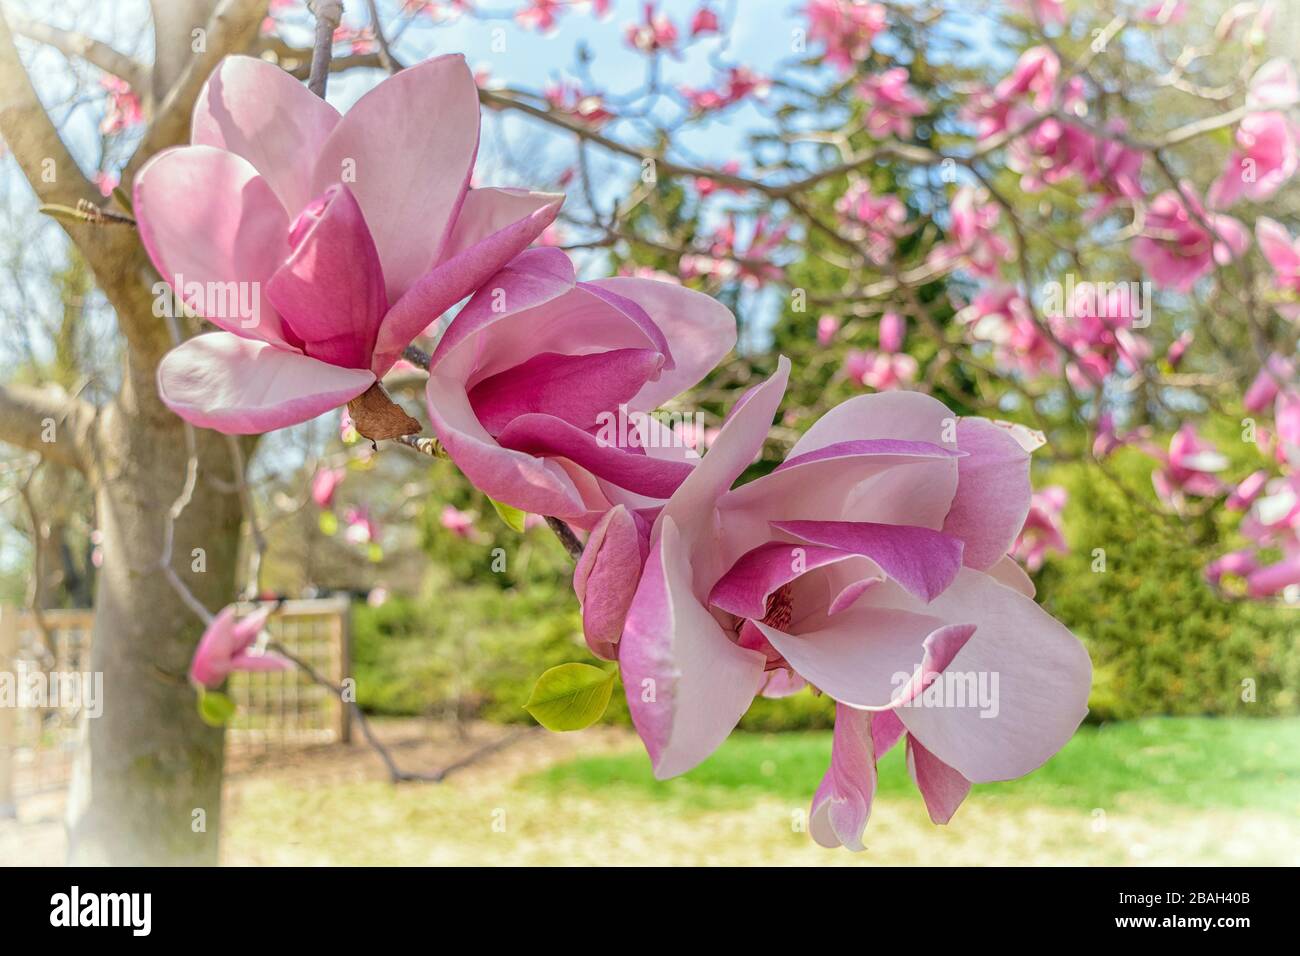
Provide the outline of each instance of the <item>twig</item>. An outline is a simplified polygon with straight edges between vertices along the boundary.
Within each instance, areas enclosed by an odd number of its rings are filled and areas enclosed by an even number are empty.
[[[376,0],[367,0],[369,15],[374,33],[379,46],[379,55],[380,61],[386,71],[391,74],[396,72],[396,67],[391,54],[390,46],[382,26]]]
[[[408,345],[404,350],[402,354],[405,359],[412,364],[426,371],[430,368],[430,355],[414,345]]]
[[[515,732],[481,747],[435,771],[426,773],[403,770],[396,762],[388,748],[377,738],[365,714],[355,700],[350,698],[343,688],[322,675],[310,664],[290,651],[278,642],[269,641],[266,648],[291,661],[313,682],[331,691],[346,705],[350,707],[367,742],[378,754],[385,765],[392,783],[415,782],[440,783],[452,774],[507,746],[538,728],[530,727]]]
[[[334,33],[340,23],[343,11],[343,0],[313,0],[311,6],[316,18],[314,42],[308,85],[309,90],[318,97],[324,98],[330,69]]]
[[[584,549],[582,544],[567,523],[557,518],[550,516],[546,516],[545,521],[552,530],[571,558],[576,562],[580,559]]]

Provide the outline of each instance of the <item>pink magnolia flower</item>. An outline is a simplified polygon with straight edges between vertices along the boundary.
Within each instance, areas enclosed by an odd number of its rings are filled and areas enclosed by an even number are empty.
[[[828,314],[819,317],[817,328],[817,342],[824,347],[830,345],[838,333],[840,326],[840,318],[834,315]]]
[[[1152,354],[1149,344],[1133,332],[1133,328],[1142,314],[1131,287],[1124,283],[1111,286],[1104,283],[1081,282],[1074,286],[1071,299],[1059,313],[1047,316],[1056,339],[1068,350],[1070,357],[1066,372],[1072,383],[1082,390],[1098,385],[1122,363],[1135,371]]]
[[[265,606],[237,620],[235,605],[227,605],[212,621],[204,631],[192,661],[189,674],[193,682],[210,690],[221,686],[232,672],[239,671],[251,672],[285,670],[292,667],[291,662],[275,653],[257,653],[251,649],[271,610],[271,606]]]
[[[345,444],[353,444],[360,440],[359,434],[348,410],[345,406],[341,411],[339,425],[339,438]]]
[[[1190,329],[1181,333],[1169,346],[1166,352],[1165,359],[1171,369],[1177,370],[1191,345],[1195,336]]]
[[[559,15],[564,12],[566,5],[562,0],[527,0],[527,5],[516,12],[515,17],[516,24],[526,29],[534,29],[542,33],[549,33],[556,28]]]
[[[727,191],[738,194],[743,194],[746,190],[736,186],[721,184],[713,178],[701,176],[695,178],[693,182],[696,190],[700,197],[706,197],[721,189]],[[720,168],[721,172],[733,175],[738,174],[741,168],[738,160],[727,160]]]
[[[1242,403],[1245,410],[1252,413],[1261,411],[1274,403],[1281,389],[1295,379],[1295,368],[1292,362],[1275,351],[1270,355],[1245,392]]]
[[[1244,511],[1251,507],[1254,502],[1263,491],[1269,478],[1269,473],[1262,469],[1254,472],[1236,485],[1225,502],[1225,507],[1232,511]]]
[[[579,86],[572,83],[556,83],[546,87],[545,98],[553,110],[583,123],[597,130],[615,116],[605,108],[603,97],[597,94],[584,94]]]
[[[730,487],[762,448],[786,384],[790,364],[782,357],[775,375],[740,398],[711,448],[658,515],[616,650],[634,723],[660,779],[686,772],[707,757],[725,738],[773,671],[786,669],[837,701],[837,727],[830,768],[813,801],[811,835],[825,845],[860,847],[874,788],[874,762],[906,733],[915,777],[934,821],[946,822],[973,782],[1010,779],[1038,767],[1067,741],[1085,714],[1091,667],[1081,643],[1025,595],[1032,585],[1006,556],[1029,506],[1028,453],[1009,432],[986,420],[960,419],[935,399],[911,391],[862,396],[834,408],[807,432],[775,472],[737,488]],[[999,675],[1002,691],[995,714],[960,706],[919,706],[942,673]],[[592,562],[591,577],[601,572],[607,545]],[[608,556],[631,559],[631,541]],[[617,606],[618,595],[605,591],[599,603]]]
[[[1273,270],[1275,288],[1293,297],[1300,297],[1300,239],[1293,240],[1284,226],[1268,217],[1259,217],[1256,222],[1256,239],[1265,258]],[[1284,303],[1278,306],[1279,313],[1293,321],[1300,320],[1300,303]]]
[[[667,15],[656,10],[656,3],[646,2],[643,6],[643,19],[641,23],[629,25],[626,32],[626,38],[629,45],[643,53],[673,52],[678,39],[678,32],[675,25]]]
[[[1049,486],[1033,494],[1025,522],[1011,552],[1016,559],[1022,562],[1032,574],[1040,570],[1049,550],[1068,555],[1069,549],[1061,530],[1061,518],[1064,507],[1068,500],[1068,492],[1060,486]]]
[[[1160,25],[1171,25],[1180,22],[1186,14],[1186,5],[1183,0],[1156,0],[1138,14],[1140,19]]]
[[[808,18],[808,39],[813,42],[825,42],[824,61],[845,73],[851,72],[869,53],[874,38],[886,28],[886,10],[883,5],[865,0],[810,0],[804,10]]]
[[[1095,435],[1092,447],[1092,453],[1095,458],[1104,459],[1112,453],[1123,444],[1123,440],[1118,434],[1115,427],[1113,412],[1105,411],[1099,416]]]
[[[879,344],[882,351],[890,353],[896,353],[902,350],[906,332],[906,319],[896,312],[888,311],[882,315],[879,325]]]
[[[1187,183],[1183,183],[1180,195],[1172,190],[1163,191],[1151,203],[1146,214],[1144,232],[1132,242],[1131,255],[1157,286],[1185,293],[1191,290],[1196,281],[1213,270],[1217,264],[1224,265],[1243,253],[1250,240],[1240,221],[1225,215],[1207,213]],[[1201,223],[1207,223],[1217,235],[1212,235]]]
[[[957,320],[969,326],[973,339],[989,342],[993,347],[998,363],[1008,369],[1016,369],[1028,375],[1058,371],[1060,360],[1055,344],[1034,321],[1031,309],[1018,290],[1010,285],[995,284],[982,289],[971,302],[957,313]]]
[[[868,242],[868,258],[882,266],[893,255],[897,239],[906,232],[907,207],[894,194],[874,195],[868,182],[860,180],[851,184],[843,195],[836,200],[835,209],[854,238]]]
[[[1225,575],[1231,575],[1245,577],[1257,570],[1258,564],[1251,550],[1241,550],[1226,554],[1214,560],[1205,569],[1205,577],[1211,585],[1218,586]]]
[[[344,522],[346,526],[344,536],[347,541],[352,544],[368,544],[376,541],[380,535],[378,527],[371,517],[367,507],[351,507],[345,512]]]
[[[1252,597],[1265,597],[1273,595],[1295,585],[1300,585],[1300,552],[1288,556],[1277,562],[1259,568],[1248,574],[1247,579],[1248,594]]]
[[[557,249],[534,249],[516,258],[467,303],[439,342],[431,358],[427,394],[432,427],[452,459],[475,486],[494,499],[526,511],[563,518],[587,529],[614,504],[623,503],[636,510],[667,498],[693,467],[692,454],[648,413],[697,382],[732,348],[736,337],[735,320],[724,306],[704,295],[674,284],[622,277],[577,283],[570,260]]]
[[[1104,459],[1120,447],[1137,442],[1146,442],[1150,436],[1150,426],[1144,426],[1121,434],[1115,427],[1114,416],[1109,410],[1100,414],[1091,453],[1098,459]]]
[[[1087,188],[1103,193],[1103,203],[1090,214],[1094,219],[1120,199],[1136,200],[1146,196],[1141,180],[1141,173],[1145,155],[1142,151],[1126,146],[1119,138],[1096,137],[1086,136],[1073,163],[1080,173]],[[1121,118],[1107,122],[1107,132],[1120,137],[1126,132],[1127,126]]]
[[[1156,453],[1163,462],[1162,467],[1153,472],[1152,479],[1157,495],[1170,507],[1180,507],[1185,496],[1212,497],[1221,493],[1224,485],[1215,474],[1227,468],[1228,462],[1213,445],[1198,436],[1193,425],[1184,424],[1172,437],[1167,455]]]
[[[931,253],[931,261],[937,266],[961,263],[977,275],[991,278],[997,276],[1000,263],[1012,259],[1014,252],[1007,240],[996,232],[1001,216],[1001,209],[990,201],[986,193],[969,186],[961,186],[954,194],[949,206],[951,221],[948,242],[939,244]]]
[[[107,94],[107,108],[100,125],[101,134],[110,135],[129,129],[142,123],[144,119],[142,104],[127,82],[111,74],[103,74],[100,79],[100,84]]]
[[[1053,24],[1065,25],[1067,18],[1063,0],[1013,0],[1014,5],[1025,12],[1038,23],[1044,26]]]
[[[863,385],[881,391],[903,387],[914,382],[918,371],[918,364],[915,357],[901,352],[906,331],[906,320],[896,312],[886,312],[881,318],[879,326],[879,352],[852,350],[845,356],[844,369],[847,376]]]
[[[686,86],[681,87],[680,93],[688,102],[692,110],[697,113],[704,113],[725,108],[743,100],[752,93],[761,98],[765,97],[770,90],[770,81],[746,67],[731,67],[724,76],[722,84],[716,89],[696,89]]]
[[[1056,91],[1056,86],[1060,73],[1060,61],[1054,52],[1047,46],[1036,46],[1025,51],[1018,59],[1011,72],[996,85],[992,94],[997,101],[1009,101],[1025,98],[1036,110],[1043,110],[1050,106]],[[980,129],[981,139],[1002,129]]]
[[[440,522],[443,528],[464,539],[470,539],[473,535],[475,523],[475,517],[472,513],[460,510],[447,503],[443,508],[440,518]]]
[[[791,225],[785,221],[771,229],[769,216],[764,214],[756,217],[747,245],[740,240],[734,215],[730,215],[714,232],[710,243],[708,256],[692,255],[683,256],[680,262],[681,278],[686,279],[699,275],[706,275],[725,281],[738,279],[748,286],[755,288],[772,281],[780,281],[783,275],[783,268],[773,260],[784,244]]]
[[[1243,197],[1256,203],[1272,197],[1282,185],[1294,175],[1298,162],[1295,124],[1282,112],[1251,113],[1242,119],[1235,133],[1236,150],[1228,157],[1223,171],[1210,187],[1207,198],[1213,208],[1227,208]]]
[[[914,356],[883,351],[878,352],[850,350],[844,359],[844,371],[848,377],[862,385],[880,391],[901,388],[914,382],[919,369]]]
[[[120,183],[120,177],[118,173],[104,170],[98,170],[94,176],[94,181],[102,196],[106,197],[111,196]]]
[[[320,468],[313,477],[311,485],[311,497],[318,507],[325,509],[330,508],[337,488],[343,481],[347,474],[346,468],[327,468]]]
[[[525,248],[554,219],[563,196],[468,186],[480,134],[477,89],[463,57],[442,56],[392,76],[367,93],[343,117],[288,74],[264,61],[240,56],[225,58],[203,88],[194,111],[191,146],[162,151],[135,177],[134,204],[142,241],[159,271],[184,299],[223,331],[193,337],[167,355],[158,369],[159,388],[165,404],[191,423],[229,433],[258,433],[308,420],[364,393],[394,365],[404,348],[434,320]]]
[[[715,34],[720,33],[721,27],[717,14],[707,6],[701,6],[696,12],[691,21],[690,29],[692,38],[711,33]]]
[[[929,111],[929,104],[908,84],[909,74],[905,68],[899,67],[866,77],[858,86],[859,93],[869,104],[865,125],[869,134],[876,138],[884,138],[890,136],[905,138],[910,136],[913,128],[912,119]]]
[[[1300,101],[1300,89],[1293,64],[1286,59],[1280,57],[1271,60],[1262,65],[1251,79],[1246,96],[1246,106],[1257,109],[1275,108],[1284,110],[1294,106]]]
[[[1274,423],[1277,434],[1278,447],[1277,452],[1279,459],[1293,467],[1300,467],[1300,393],[1288,388],[1281,391],[1275,400],[1274,413]]]

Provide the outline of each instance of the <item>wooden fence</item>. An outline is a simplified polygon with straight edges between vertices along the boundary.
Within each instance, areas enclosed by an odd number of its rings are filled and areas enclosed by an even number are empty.
[[[227,735],[227,749],[241,755],[351,739],[350,710],[328,689],[313,682],[296,668],[291,671],[233,675],[226,689],[239,708]],[[73,755],[85,721],[94,717],[82,712],[87,696],[53,702],[48,695],[33,706],[31,695],[15,700],[0,695],[0,815],[12,811],[19,797],[68,785]],[[0,605],[0,682],[8,678],[11,691],[19,689],[25,680],[44,680],[46,689],[51,689],[50,674],[93,681],[89,666],[94,612],[87,610],[47,610],[37,619],[34,613]],[[345,597],[286,602],[267,620],[271,638],[336,685],[350,677],[349,601]],[[112,687],[103,687],[99,706],[112,707]]]

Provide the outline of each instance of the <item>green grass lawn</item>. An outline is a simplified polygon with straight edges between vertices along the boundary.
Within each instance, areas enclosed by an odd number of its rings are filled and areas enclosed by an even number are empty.
[[[1259,719],[1157,718],[1081,728],[1071,742],[1042,768],[1019,781],[975,786],[974,795],[984,799],[1086,810],[1099,807],[1137,810],[1159,803],[1191,809],[1254,809],[1300,815],[1300,718]],[[716,754],[689,774],[669,781],[655,781],[644,753],[579,758],[525,778],[523,785],[547,792],[604,793],[612,797],[670,803],[678,808],[710,811],[744,807],[765,796],[777,796],[797,802],[809,799],[826,768],[831,746],[830,732],[732,735]],[[899,797],[914,792],[899,745],[880,762],[879,794]]]
[[[483,864],[826,865],[1294,865],[1300,862],[1300,718],[1221,719],[1171,718],[1085,727],[1047,766],[1019,781],[978,786],[948,827],[933,826],[905,771],[900,747],[882,760],[880,789],[867,834],[866,854],[818,848],[805,831],[807,807],[829,759],[829,733],[734,734],[711,759],[684,777],[657,783],[638,739],[613,731],[545,736],[538,733],[438,785],[391,785],[372,754],[325,752],[301,766],[231,780],[223,820],[224,860],[236,864]],[[437,766],[447,757],[421,754],[418,748],[401,751],[408,766]]]

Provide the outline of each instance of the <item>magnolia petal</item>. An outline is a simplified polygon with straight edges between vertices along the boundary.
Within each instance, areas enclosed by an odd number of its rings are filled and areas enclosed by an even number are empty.
[[[610,509],[591,531],[574,573],[574,589],[582,610],[584,636],[593,654],[608,660],[614,660],[626,617],[639,580],[644,559],[641,540],[634,517],[627,509],[620,505]]]
[[[362,96],[340,120],[323,143],[314,168],[311,193],[318,195],[335,182],[345,181],[351,186],[370,226],[381,259],[389,300],[394,302],[440,259],[466,194],[479,142],[479,106],[477,86],[463,56],[451,53],[425,61],[389,77]]]
[[[926,637],[945,625],[943,620],[923,613],[878,607],[869,599],[819,621],[804,621],[799,635],[791,634],[755,620],[754,624],[799,675],[839,702],[866,710],[881,710],[894,706],[898,692],[912,680],[924,657]]]
[[[631,716],[650,756],[658,780],[686,772],[710,755],[732,730],[752,700],[760,684],[765,665],[764,655],[737,646],[693,594],[688,550],[672,517],[660,516],[647,564],[630,608],[619,649],[619,660]]]
[[[214,324],[239,336],[281,344],[285,341],[281,321],[266,293],[266,282],[289,254],[289,219],[273,190],[246,159],[211,146],[192,146],[162,151],[142,167],[134,182],[133,203],[141,241],[162,278],[174,287],[179,280],[178,296]],[[241,315],[245,303],[256,314]]]
[[[865,850],[862,839],[869,818],[877,783],[876,758],[873,748],[871,729],[872,715],[840,705],[836,707],[831,763],[813,799],[809,820],[809,832],[817,843],[828,848],[843,846],[854,851]]]
[[[1012,779],[1034,770],[1066,744],[1086,714],[1092,666],[1082,645],[1068,630],[1028,598],[974,569],[963,568],[951,586],[930,604],[923,604],[887,582],[872,591],[872,603],[934,614],[949,622],[975,625],[976,630],[944,671],[983,679],[992,695],[991,705],[899,707],[898,714],[907,728],[929,751],[973,783]]]
[[[979,570],[989,569],[1010,550],[1025,522],[1032,493],[1029,477],[1029,455],[1012,435],[991,421],[977,418],[962,418],[956,428],[958,447],[968,454],[957,461],[958,486],[942,530],[964,542],[963,563]]]
[[[923,747],[915,737],[909,735],[907,739],[906,759],[909,773],[922,795],[931,819],[936,824],[943,825],[948,823],[971,789],[971,783],[953,768],[944,763]]]
[[[872,560],[890,577],[911,593],[926,601],[932,600],[952,582],[961,564],[963,543],[947,534],[920,527],[865,522],[792,520],[771,522],[772,527],[807,542],[866,557]]]
[[[832,408],[810,427],[791,449],[791,458],[840,442],[873,439],[894,439],[940,445],[955,451],[959,448],[954,427],[958,418],[939,401],[921,393],[908,391],[892,391],[854,397]]]
[[[290,216],[296,215],[312,198],[310,176],[304,173],[304,156],[309,166],[340,118],[336,109],[280,67],[250,56],[226,56],[206,82],[195,104],[190,143],[227,150],[249,161],[271,187]]]
[[[470,400],[480,421],[490,433],[499,433],[522,414],[541,413],[551,415],[585,431],[607,424],[613,425],[616,439],[620,438],[617,422],[604,417],[626,403],[662,365],[663,354],[649,349],[614,349],[608,351],[578,355],[564,355],[551,352],[540,353],[519,365],[476,383],[469,393]],[[628,421],[624,431],[632,432],[634,426]]]
[[[562,195],[487,188],[469,190],[440,261],[427,273],[414,282],[390,310],[380,331],[376,349],[377,369],[396,361],[402,350],[449,308],[476,290],[525,250],[554,220],[564,199]]]
[[[157,376],[160,395],[167,406],[189,423],[229,434],[256,434],[303,422],[341,406],[368,389],[375,380],[369,370],[341,368],[263,343],[221,332],[194,336],[167,354],[159,365]]]
[[[700,530],[699,522],[762,450],[789,377],[790,365],[788,358],[780,356],[776,370],[770,378],[752,390],[742,407],[733,411],[702,459],[665,507],[664,514],[676,521],[686,534],[693,535]]]
[[[470,404],[462,382],[436,373],[430,374],[426,387],[427,406],[432,428],[450,457],[473,485],[491,498],[527,512],[564,518],[581,517],[589,510],[574,482],[559,463],[501,447],[479,422]]]
[[[551,415],[532,413],[516,417],[496,438],[502,447],[541,457],[560,457],[569,459],[599,478],[635,493],[667,500],[694,468],[690,462],[660,458],[604,444],[595,436]]]
[[[780,542],[770,542],[745,554],[731,566],[709,593],[709,604],[739,617],[758,620],[765,616],[767,599],[783,585],[809,571],[830,563],[846,560],[854,555],[837,549]]]
[[[1018,563],[1008,555],[1004,555],[1001,559],[985,572],[999,583],[1016,591],[1031,599],[1035,597],[1036,587],[1032,579]]]
[[[737,335],[735,319],[730,310],[712,297],[673,283],[633,277],[616,277],[592,281],[591,285],[607,290],[638,304],[666,337],[675,363],[655,381],[647,383],[629,404],[635,410],[653,410],[701,381],[735,345]]]
[[[313,203],[294,225],[294,252],[269,280],[266,292],[280,314],[302,341],[304,353],[330,364],[351,368],[370,368],[375,339],[388,305],[380,259],[358,203],[346,185],[331,187],[319,201]]]

